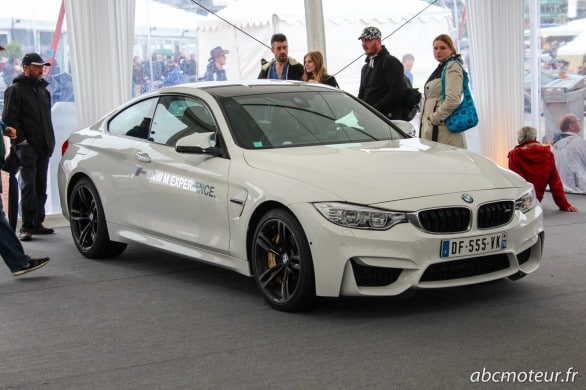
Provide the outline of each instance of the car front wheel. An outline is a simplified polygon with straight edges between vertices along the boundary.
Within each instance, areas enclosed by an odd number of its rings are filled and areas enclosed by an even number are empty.
[[[122,253],[126,247],[126,244],[112,241],[109,239],[104,212],[97,190],[91,181],[87,178],[83,178],[76,183],[71,192],[69,200],[69,205],[70,227],[75,244],[78,249],[85,257],[92,258],[101,258],[114,257]]]
[[[312,258],[308,242],[300,224],[291,214],[283,210],[276,209],[268,212],[261,218],[254,231],[251,257],[254,276],[262,295],[273,308],[283,311],[296,311],[309,307],[315,300],[315,281]]]

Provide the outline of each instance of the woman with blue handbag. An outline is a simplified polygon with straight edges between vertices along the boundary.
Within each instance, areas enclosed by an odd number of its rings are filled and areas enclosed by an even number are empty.
[[[467,145],[463,130],[475,126],[474,122],[450,129],[446,122],[456,117],[451,115],[461,106],[468,81],[466,73],[462,66],[462,59],[456,52],[452,39],[446,34],[441,34],[433,40],[433,51],[435,59],[440,63],[432,73],[425,84],[424,93],[424,103],[421,115],[420,136],[422,138],[465,149]]]

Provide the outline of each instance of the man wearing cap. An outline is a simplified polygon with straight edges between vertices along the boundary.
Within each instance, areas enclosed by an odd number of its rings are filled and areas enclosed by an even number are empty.
[[[225,70],[223,68],[226,63],[226,54],[230,54],[228,50],[224,50],[222,47],[218,46],[210,51],[210,56],[204,77],[204,81],[226,81],[227,79]]]
[[[403,106],[402,102],[405,91],[403,80],[404,74],[403,66],[399,60],[388,52],[386,48],[381,42],[381,31],[375,27],[366,27],[358,38],[362,43],[362,47],[367,57],[366,62],[361,71],[361,79],[358,97],[376,109],[384,115],[393,119],[402,119]]]
[[[280,32],[271,36],[271,51],[275,58],[267,62],[262,62],[261,70],[258,76],[258,79],[302,80],[304,72],[304,66],[295,59],[288,56],[288,45],[286,36]]]
[[[14,142],[21,163],[20,172],[21,205],[22,223],[19,237],[23,241],[30,241],[33,234],[53,234],[53,229],[44,227],[48,167],[50,158],[55,146],[55,138],[51,116],[51,96],[46,88],[48,84],[43,77],[44,67],[52,65],[36,53],[28,53],[22,58],[23,73],[15,78],[12,85],[6,89],[4,103],[3,120],[7,125],[19,130]]]
[[[0,256],[11,271],[14,276],[20,276],[26,273],[33,271],[42,267],[49,261],[49,257],[39,258],[31,257],[25,253],[23,247],[6,217],[4,211],[2,197],[0,197]],[[5,147],[3,135],[12,139],[17,139],[17,131],[15,128],[8,126],[0,120],[0,127],[2,135],[0,145],[0,175],[5,163]],[[0,177],[0,193],[2,193],[2,181]],[[0,46],[0,52],[6,49],[2,46]]]

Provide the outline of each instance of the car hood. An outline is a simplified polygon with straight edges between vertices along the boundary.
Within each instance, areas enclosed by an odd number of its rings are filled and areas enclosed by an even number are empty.
[[[346,144],[260,150],[245,150],[244,159],[251,167],[300,181],[334,194],[342,200],[364,204],[371,204],[411,198],[459,192],[467,192],[500,188],[523,187],[526,183],[519,176],[498,166],[489,160],[472,152],[414,138],[394,141],[383,141],[358,144]]]

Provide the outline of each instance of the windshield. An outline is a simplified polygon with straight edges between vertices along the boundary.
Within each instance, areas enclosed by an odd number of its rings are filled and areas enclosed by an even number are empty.
[[[301,92],[292,92],[263,94],[224,98],[220,100],[227,117],[234,139],[239,146],[249,149],[261,149],[362,142],[406,138],[407,136],[396,130],[387,122],[379,117],[358,101],[340,91],[331,91],[317,92],[313,91]]]

